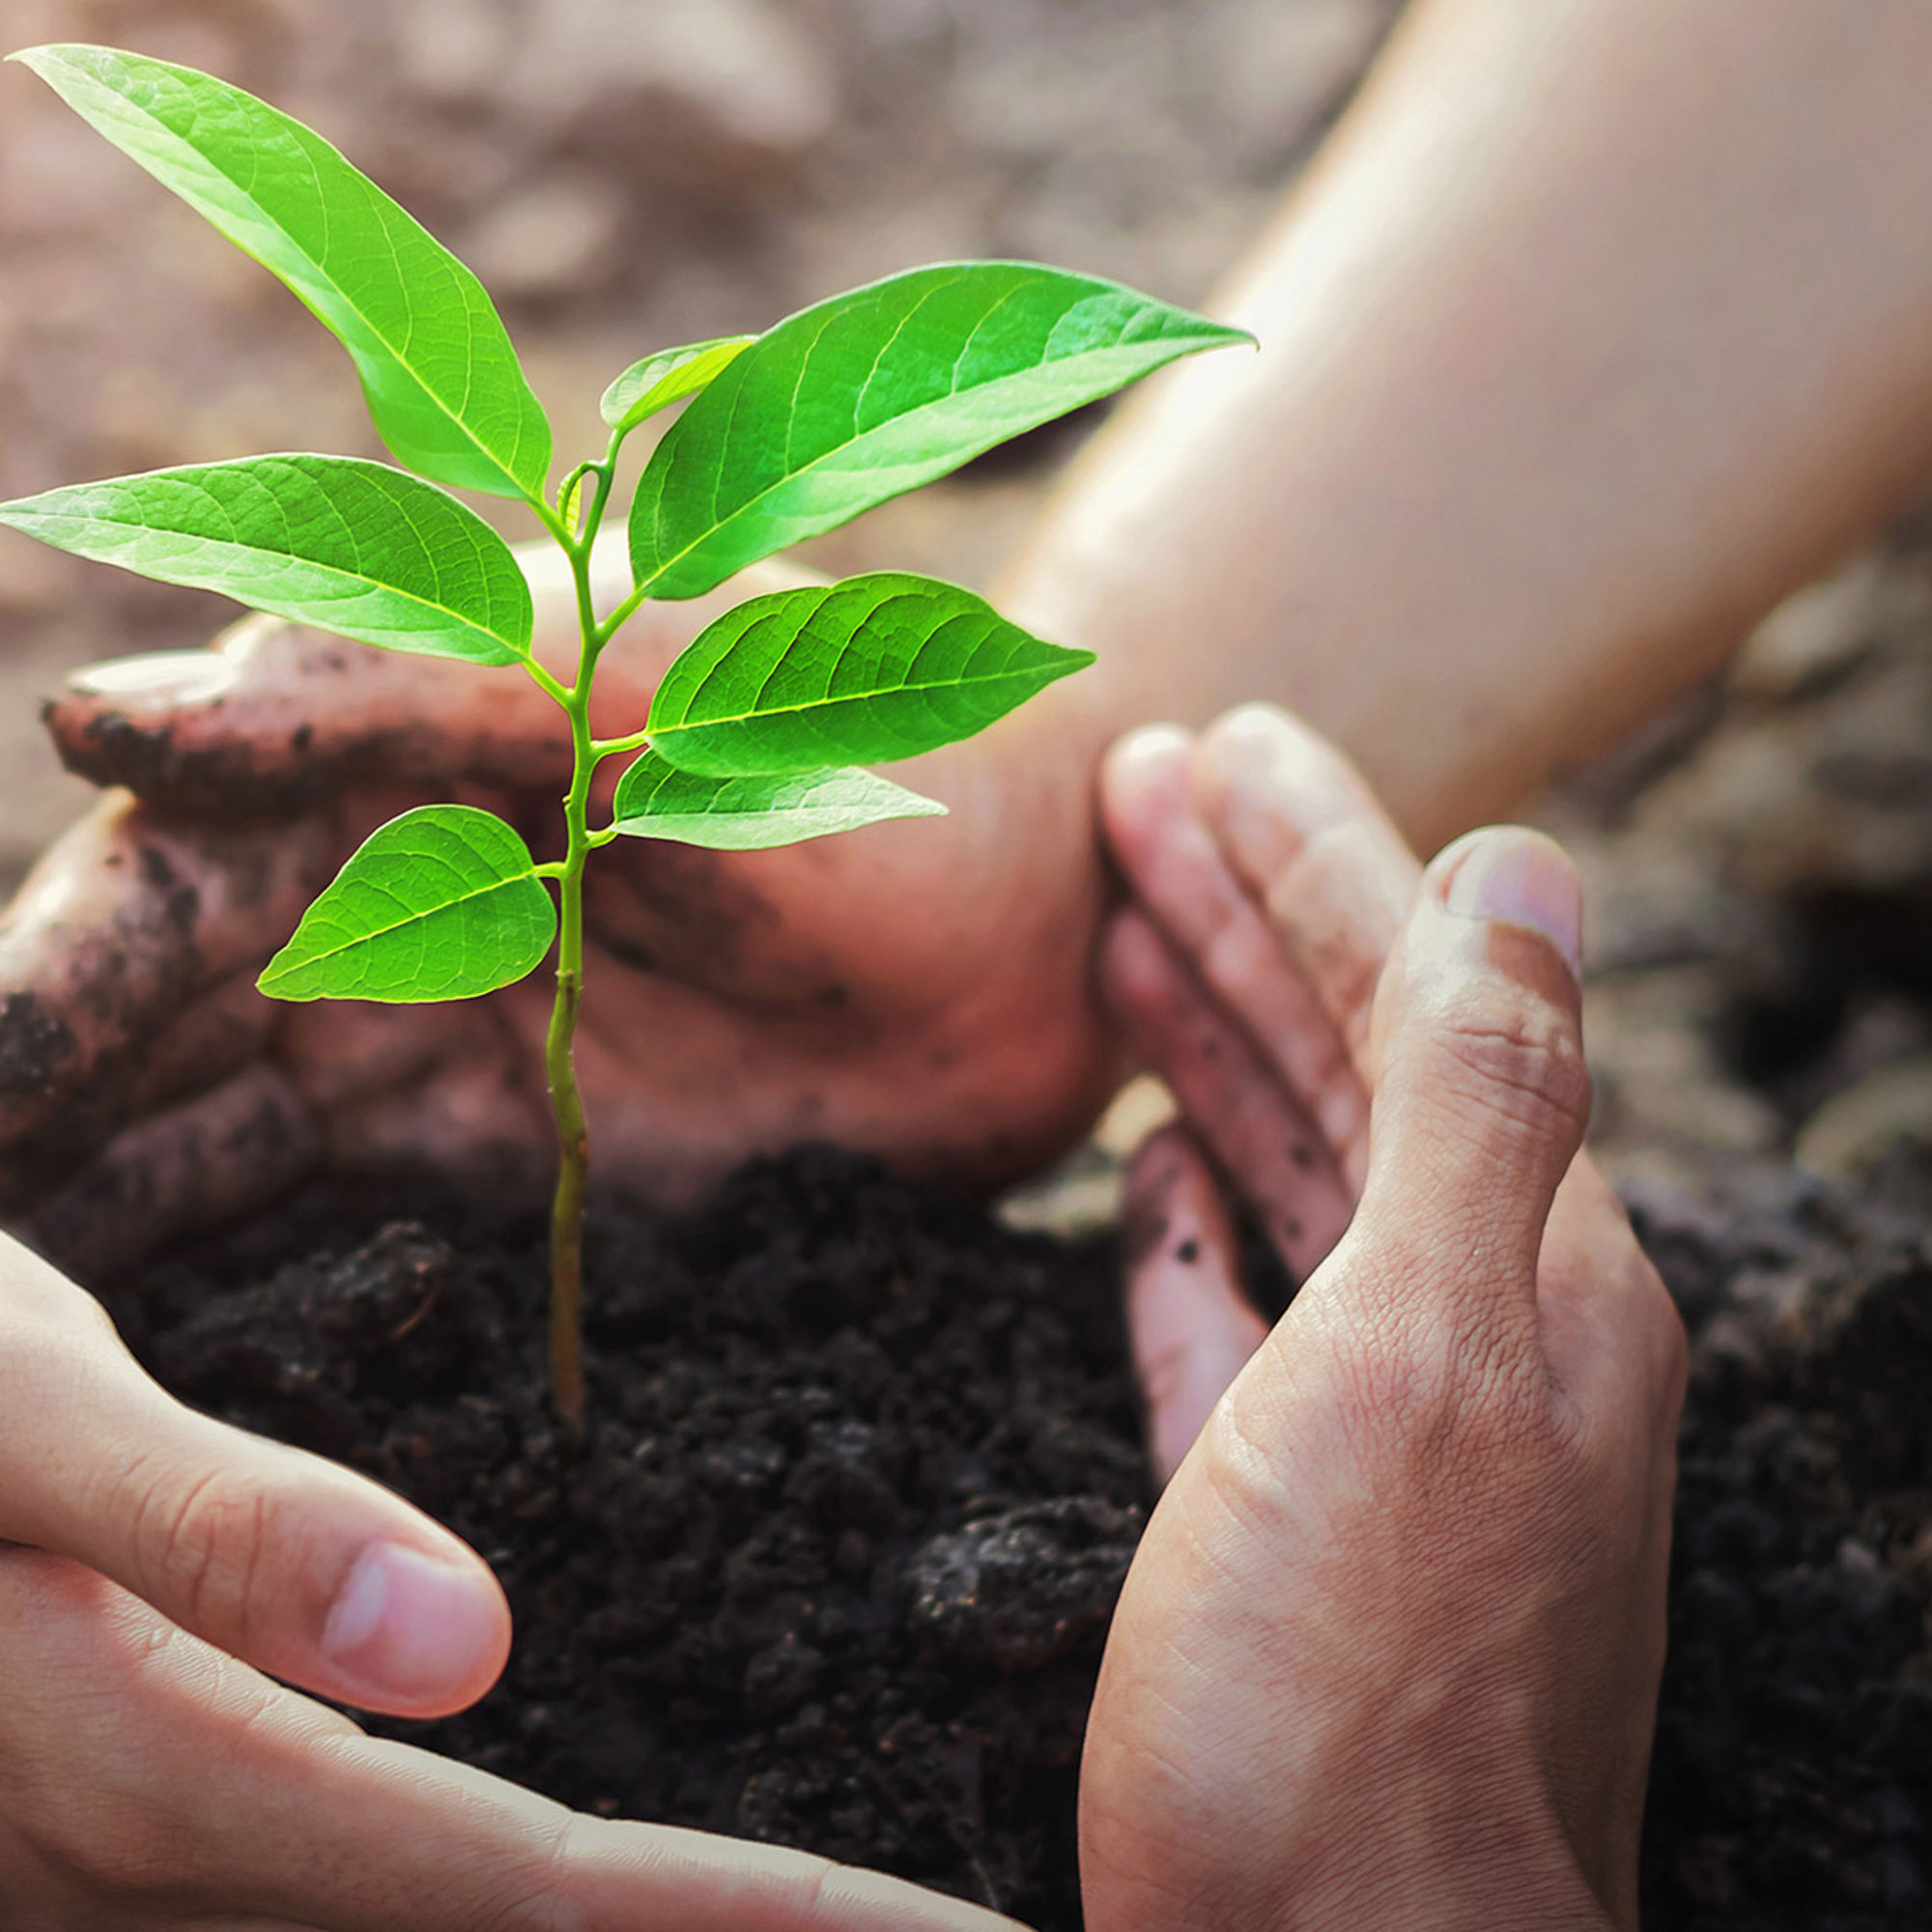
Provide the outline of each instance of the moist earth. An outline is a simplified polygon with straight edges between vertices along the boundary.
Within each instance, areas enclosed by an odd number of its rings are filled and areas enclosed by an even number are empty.
[[[802,1846],[980,1899],[1048,1932],[1078,1927],[1074,1807],[1079,1745],[1109,1617],[1151,1501],[1109,1244],[1012,1233],[973,1206],[901,1184],[861,1159],[812,1150],[743,1171],[709,1216],[678,1223],[609,1214],[592,1229],[589,1376],[595,1426],[581,1456],[557,1435],[543,1396],[543,1233],[415,1183],[311,1190],[270,1218],[155,1270],[116,1310],[144,1357],[189,1401],[352,1463],[410,1495],[488,1555],[513,1601],[519,1642],[503,1685],[471,1713],[436,1724],[377,1724],[598,1813],[664,1820]],[[1700,1200],[1661,1185],[1629,1187],[1634,1218],[1693,1330],[1664,1686],[1644,1847],[1644,1924],[1655,1932],[1876,1932],[1932,1924],[1924,1823],[1932,1813],[1932,1169],[1903,1154],[1856,1189],[1767,1166]]]
[[[578,1455],[553,1425],[545,1391],[543,1228],[492,1226],[445,1200],[309,1194],[271,1221],[148,1276],[139,1309],[119,1310],[160,1377],[197,1405],[345,1461],[401,1491],[473,1543],[498,1571],[515,1611],[519,1641],[503,1684],[473,1712],[435,1725],[380,1725],[597,1813],[657,1819],[803,1846],[971,1896],[1046,1929],[1078,1926],[1073,1805],[1079,1747],[1107,1623],[1144,1521],[1149,1489],[1110,1255],[1004,1231],[976,1208],[890,1181],[874,1166],[822,1151],[746,1170],[706,1219],[673,1226],[613,1214],[593,1225],[588,1248],[590,1438]]]

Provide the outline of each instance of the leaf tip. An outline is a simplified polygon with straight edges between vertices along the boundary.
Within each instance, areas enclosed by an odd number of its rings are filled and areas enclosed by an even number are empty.
[[[280,985],[288,977],[291,969],[287,963],[287,948],[274,956],[263,970],[256,980],[256,990],[267,998],[287,1001],[299,997],[280,990]]]

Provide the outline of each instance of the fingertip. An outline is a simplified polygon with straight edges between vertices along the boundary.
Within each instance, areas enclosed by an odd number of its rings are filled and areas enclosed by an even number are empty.
[[[218,704],[233,681],[233,667],[212,651],[145,654],[101,661],[72,671],[42,706],[42,723],[68,767],[102,785],[119,781],[124,775],[113,761],[127,762],[130,753],[143,751],[154,742],[156,726],[189,709]]]
[[[1123,831],[1130,835],[1138,831],[1146,817],[1172,794],[1184,797],[1187,767],[1194,740],[1183,727],[1171,724],[1153,724],[1133,728],[1115,740],[1103,756],[1100,773],[1101,805],[1110,832],[1118,838]]]
[[[1583,898],[1580,874],[1565,850],[1546,835],[1523,826],[1499,826],[1469,833],[1445,849],[1431,867],[1431,887],[1445,911],[1462,919],[1509,924],[1538,935],[1556,951],[1574,978],[1581,980]]]
[[[1219,715],[1201,736],[1205,747],[1219,750],[1262,749],[1273,753],[1286,750],[1318,754],[1330,761],[1340,761],[1332,743],[1284,707],[1263,700],[1250,700],[1236,705]]]
[[[362,1708],[412,1718],[444,1717],[474,1703],[497,1682],[507,1661],[511,1640],[510,1609],[498,1581],[480,1558],[453,1538],[440,1537],[434,1551],[396,1539],[369,1542],[350,1561],[327,1609],[318,1649],[327,1683],[310,1685]]]
[[[1204,732],[1193,772],[1193,799],[1235,868],[1262,893],[1322,832],[1354,820],[1380,833],[1386,821],[1378,802],[1350,760],[1332,742],[1292,713],[1270,704],[1252,701],[1222,715]],[[1405,847],[1392,830],[1355,862],[1413,872]]]
[[[1590,1078],[1583,1051],[1578,959],[1582,897],[1573,865],[1555,842],[1523,827],[1488,828],[1458,841],[1434,861],[1382,982],[1375,1016],[1377,1077],[1365,1210],[1415,1222],[1420,1202],[1439,1223],[1429,1243],[1476,1278],[1533,1289],[1550,1202],[1582,1143],[1590,1106]]]
[[[109,698],[160,708],[178,703],[203,701],[223,695],[235,682],[234,661],[211,650],[137,654],[95,662],[68,673],[62,695],[81,699]]]

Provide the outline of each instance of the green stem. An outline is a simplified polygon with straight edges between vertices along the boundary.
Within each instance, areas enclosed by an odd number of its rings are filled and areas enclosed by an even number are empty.
[[[647,592],[643,586],[639,586],[622,601],[603,622],[598,631],[600,645],[609,640],[647,599]]]
[[[582,1357],[582,1215],[588,1170],[588,1133],[575,1066],[574,1037],[582,1000],[583,958],[583,869],[591,846],[586,815],[590,781],[595,768],[587,721],[587,697],[596,655],[586,637],[578,681],[567,700],[574,748],[573,781],[564,805],[568,843],[559,876],[559,931],[555,996],[546,1043],[546,1072],[559,1141],[559,1167],[552,1216],[551,1359],[554,1399],[559,1415],[574,1436],[582,1437],[586,1410]]]
[[[591,552],[610,500],[624,432],[614,432],[603,460],[571,470],[559,492],[559,509],[573,489],[594,477],[594,491],[575,532],[541,496],[526,499],[571,562],[582,639],[576,679],[568,688],[531,657],[525,668],[569,718],[573,750],[572,781],[563,803],[567,840],[564,860],[537,868],[558,886],[559,919],[555,996],[546,1040],[545,1066],[559,1143],[559,1164],[552,1213],[550,1342],[553,1398],[558,1415],[575,1440],[583,1438],[586,1406],[582,1362],[582,1224],[589,1165],[589,1135],[575,1065],[574,1038],[582,1002],[583,972],[583,871],[588,853],[617,836],[613,827],[591,833],[587,823],[588,798],[597,764],[627,742],[593,740],[589,725],[589,701],[597,663],[615,627],[598,622],[590,577]]]
[[[577,677],[568,689],[545,672],[538,681],[554,696],[569,718],[573,750],[572,784],[563,802],[567,840],[565,858],[554,867],[543,868],[558,885],[559,918],[555,995],[546,1041],[545,1069],[558,1136],[559,1165],[552,1211],[550,1341],[553,1398],[559,1416],[575,1440],[582,1439],[586,1408],[582,1363],[582,1226],[589,1159],[588,1129],[575,1065],[574,1038],[582,1002],[583,971],[583,871],[588,853],[602,840],[587,828],[587,802],[599,756],[587,721],[592,681],[604,642],[595,612],[589,568],[590,552],[610,496],[616,442],[595,472],[597,489],[579,531],[574,536],[540,499],[532,504],[570,559],[577,596],[581,639]]]
[[[641,750],[649,741],[648,731],[641,730],[622,738],[593,740],[592,749],[593,754],[599,761],[610,756]]]
[[[561,882],[562,929],[556,990],[546,1048],[547,1077],[559,1138],[560,1161],[552,1212],[550,1342],[553,1393],[557,1411],[574,1437],[582,1438],[586,1414],[582,1353],[582,1211],[588,1168],[588,1132],[575,1071],[573,1043],[582,992],[582,864]]]

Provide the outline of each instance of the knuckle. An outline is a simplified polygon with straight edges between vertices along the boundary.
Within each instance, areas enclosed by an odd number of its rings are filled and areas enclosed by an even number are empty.
[[[580,1813],[562,1811],[513,1855],[510,1864],[490,1873],[469,1874],[474,1903],[460,1921],[472,1932],[582,1932],[584,1915],[574,1893],[573,1878],[579,1866],[593,1859],[600,1839],[623,1828],[614,1822]]]
[[[1511,1137],[1538,1141],[1553,1138],[1580,1139],[1590,1112],[1591,1079],[1573,1018],[1533,994],[1515,998],[1485,997],[1480,1006],[1451,1011],[1435,1037],[1438,1063],[1447,1087],[1470,1113]]]
[[[478,1932],[568,1932],[582,1921],[568,1894],[571,1869],[582,1847],[583,1825],[601,1823],[567,1813],[558,1818],[540,1843],[521,1861],[517,1872],[498,1888],[476,1921]]]
[[[218,1631],[226,1648],[246,1648],[261,1572],[271,1530],[272,1506],[259,1483],[219,1468],[185,1472],[170,1465],[144,1471],[133,1518],[133,1561],[143,1596],[165,1605],[173,1615],[204,1634]]]
[[[139,1716],[142,1689],[159,1666],[154,1660],[181,1636],[154,1619],[118,1618],[99,1594],[71,1591],[61,1612],[86,1632],[87,1670],[79,1677],[62,1675],[57,1695],[22,1698],[23,1709],[10,1714],[7,1764],[0,1776],[0,1800],[8,1834],[29,1849],[41,1873],[128,1903],[182,1895],[193,1871],[194,1856],[178,1806],[160,1797],[168,1781],[154,1775],[155,1762],[167,1748]]]
[[[1533,1309],[1510,1297],[1444,1292],[1453,1285],[1445,1271],[1459,1264],[1439,1250],[1397,1241],[1355,1267],[1344,1318],[1331,1339],[1330,1354],[1345,1413],[1358,1420],[1360,1432],[1435,1464],[1517,1455],[1538,1434],[1549,1409],[1548,1382]]]

